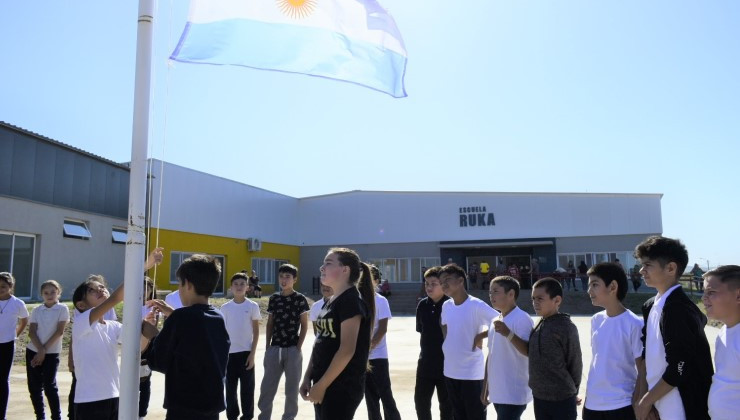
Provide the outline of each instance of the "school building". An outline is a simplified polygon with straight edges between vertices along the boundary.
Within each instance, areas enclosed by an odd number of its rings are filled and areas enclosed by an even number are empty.
[[[276,289],[277,268],[286,261],[300,267],[299,290],[311,293],[318,287],[319,266],[330,246],[347,246],[357,250],[362,258],[377,265],[395,290],[419,288],[423,268],[452,261],[463,267],[486,261],[494,271],[501,264],[529,268],[536,257],[542,274],[573,264],[619,260],[627,269],[635,263],[631,251],[645,236],[662,233],[661,194],[631,194],[353,191],[312,197],[296,198],[158,160],[151,160],[149,195],[149,249],[157,244],[165,248],[165,259],[155,272],[158,289],[176,289],[175,271],[182,260],[195,253],[207,253],[220,259],[224,273],[215,293],[225,293],[230,276],[239,270],[256,270],[267,294]],[[20,298],[37,299],[39,283],[54,278],[65,286],[65,296],[90,273],[104,274],[113,287],[122,280],[128,193],[128,167],[0,121],[0,271],[13,271],[18,283],[15,294]]]

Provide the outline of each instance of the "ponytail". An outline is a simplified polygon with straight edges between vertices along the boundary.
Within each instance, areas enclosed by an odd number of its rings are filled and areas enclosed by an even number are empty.
[[[368,309],[368,315],[372,325],[375,318],[375,291],[372,273],[368,264],[364,262],[360,262],[362,273],[357,286],[362,298]],[[370,328],[370,334],[371,340],[373,335],[373,328]]]

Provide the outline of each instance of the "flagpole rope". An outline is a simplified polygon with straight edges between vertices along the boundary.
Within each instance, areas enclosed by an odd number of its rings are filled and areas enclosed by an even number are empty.
[[[162,147],[160,164],[159,193],[157,212],[156,237],[155,246],[159,248],[161,216],[161,207],[163,194],[164,164],[164,160],[166,148],[168,128],[169,94],[170,82],[171,61],[168,57],[166,66],[165,89],[165,95],[164,99],[165,105]],[[168,32],[168,47],[172,39],[173,8],[174,8],[173,0],[170,0],[169,5]],[[154,271],[155,279],[157,272],[157,267],[155,264]]]

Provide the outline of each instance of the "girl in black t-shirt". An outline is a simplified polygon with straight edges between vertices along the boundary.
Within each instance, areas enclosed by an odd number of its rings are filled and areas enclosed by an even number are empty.
[[[371,330],[375,309],[372,276],[368,265],[362,262],[355,251],[345,248],[331,248],[328,253],[321,268],[321,283],[332,288],[335,294],[323,307],[316,322],[317,328],[317,335],[311,358],[300,387],[300,392],[303,399],[315,403],[316,420],[351,419],[364,396],[365,375],[367,368]]]

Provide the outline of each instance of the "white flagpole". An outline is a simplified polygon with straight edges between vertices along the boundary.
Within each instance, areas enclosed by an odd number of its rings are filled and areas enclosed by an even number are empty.
[[[141,311],[143,296],[143,277],[145,249],[145,225],[147,158],[149,127],[149,117],[154,5],[154,0],[140,0],[138,14],[135,84],[129,195],[128,236],[126,247],[124,282],[125,286],[124,299],[121,372],[120,379],[119,420],[138,420],[139,375],[141,324],[142,320]]]

